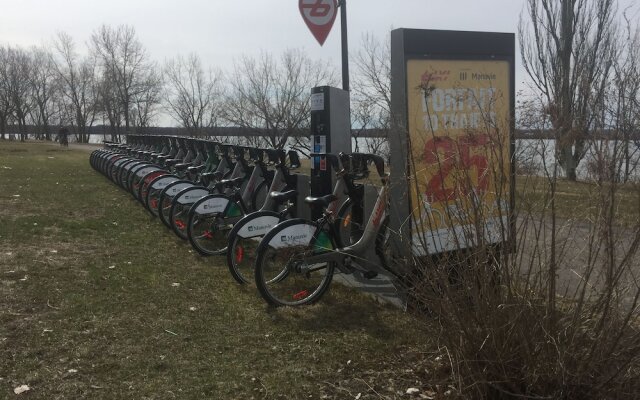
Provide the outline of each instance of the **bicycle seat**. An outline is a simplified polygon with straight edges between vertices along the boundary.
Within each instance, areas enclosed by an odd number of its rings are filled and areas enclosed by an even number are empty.
[[[204,169],[205,167],[204,163],[203,165],[193,166],[188,167],[187,170],[189,172],[193,173],[198,172]]]
[[[173,167],[178,171],[185,170],[190,166],[191,166],[191,163],[183,163],[179,164],[177,164]]]
[[[212,172],[202,173],[201,176],[203,178],[208,178],[212,177],[216,180],[221,180],[224,174],[222,172],[218,171],[214,171]]]
[[[221,180],[218,184],[223,187],[239,187],[242,183],[244,181],[244,177],[236,177],[238,178]]]
[[[337,196],[333,194],[323,196],[319,197],[315,197],[309,196],[304,199],[305,202],[311,205],[326,207],[328,207],[333,201],[337,200]]]
[[[281,204],[287,201],[287,200],[294,199],[297,195],[297,191],[295,190],[291,190],[284,192],[274,191],[269,194],[270,198],[272,198],[276,203]]]

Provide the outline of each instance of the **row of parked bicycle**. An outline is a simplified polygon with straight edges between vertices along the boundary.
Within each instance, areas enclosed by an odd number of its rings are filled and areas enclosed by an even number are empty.
[[[382,271],[392,272],[388,267],[388,174],[384,172],[384,160],[376,155],[359,153],[345,154],[314,154],[310,156],[325,158],[335,172],[335,185],[331,194],[303,199],[320,215],[316,220],[296,218],[299,176],[290,171],[301,166],[297,152],[230,145],[208,140],[173,136],[129,135],[126,144],[105,143],[105,148],[93,152],[90,157],[92,167],[126,190],[148,210],[181,239],[186,240],[202,255],[225,255],[230,273],[239,284],[254,282],[265,300],[274,306],[309,304],[317,300],[327,291],[336,269],[345,274],[358,273],[367,278],[372,278]],[[377,199],[368,220],[364,223],[364,185],[357,182],[369,176],[369,164],[374,165],[381,181]]]

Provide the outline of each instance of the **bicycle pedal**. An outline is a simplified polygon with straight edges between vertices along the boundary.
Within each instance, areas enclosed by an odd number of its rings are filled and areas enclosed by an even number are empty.
[[[362,273],[363,277],[367,279],[372,279],[378,276],[378,273],[374,271],[366,271]]]

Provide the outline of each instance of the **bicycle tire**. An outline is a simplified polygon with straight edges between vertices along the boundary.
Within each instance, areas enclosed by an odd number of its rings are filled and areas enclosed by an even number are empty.
[[[171,174],[167,174],[169,175],[160,176],[154,179],[149,185],[149,189],[147,192],[145,202],[145,206],[153,216],[158,217],[158,207],[159,197],[163,189],[168,185],[180,179],[177,175]]]
[[[157,212],[159,218],[164,225],[171,229],[170,221],[168,220],[170,208],[172,204],[173,197],[180,191],[190,186],[194,186],[194,183],[188,180],[180,179],[169,184],[163,189],[158,197]]]
[[[178,193],[173,199],[169,213],[168,219],[174,233],[181,239],[188,240],[186,229],[190,208],[198,199],[210,194],[209,190],[203,186],[195,185],[197,186],[188,187]]]
[[[137,200],[138,199],[139,189],[142,183],[142,179],[147,173],[157,171],[162,171],[163,169],[154,164],[149,163],[141,167],[137,167],[133,169],[128,180],[128,190],[132,196]]]
[[[141,180],[142,184],[139,186],[138,191],[137,198],[140,203],[147,209],[146,201],[148,192],[150,185],[156,178],[170,174],[168,170],[162,169],[147,173]]]
[[[256,258],[255,254],[261,240],[267,232],[275,226],[282,220],[279,213],[272,211],[259,211],[247,215],[235,224],[228,236],[229,240],[226,254],[227,264],[229,270],[233,278],[240,284],[245,284],[254,282],[255,273],[254,271]]]
[[[147,165],[147,161],[134,160],[130,160],[133,162],[123,164],[123,166],[118,173],[117,171],[119,185],[125,190],[130,192],[129,185],[129,181],[132,171],[142,168]]]
[[[364,231],[364,221],[356,221],[357,218],[354,217],[354,209],[355,203],[352,199],[348,199],[339,207],[334,224],[335,231],[337,234],[336,241],[340,248],[352,245],[360,239]]]
[[[236,222],[245,215],[240,206],[228,196],[221,194],[213,194],[204,197],[195,202],[189,211],[187,226],[187,237],[193,248],[201,254],[206,256],[222,254],[227,251],[228,243],[228,235]]]
[[[304,265],[304,257],[309,254],[315,254],[319,251],[332,251],[335,247],[334,239],[323,231],[317,232],[316,226],[312,223],[303,219],[293,219],[282,222],[275,227],[264,237],[259,246],[257,252],[255,271],[255,282],[259,292],[265,301],[272,306],[298,306],[310,304],[318,301],[327,291],[332,280],[335,266],[333,262],[327,262],[309,266]]]

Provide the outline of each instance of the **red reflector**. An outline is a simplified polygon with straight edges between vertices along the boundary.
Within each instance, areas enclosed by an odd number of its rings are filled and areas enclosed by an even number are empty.
[[[158,204],[157,198],[156,200],[155,198],[151,200],[151,208],[157,208]]]
[[[212,232],[207,230],[203,233],[203,237],[207,238],[208,239],[213,239],[213,235]]]
[[[307,297],[308,293],[308,291],[307,290],[303,290],[293,295],[293,299],[295,300],[299,300],[303,298]]]
[[[184,230],[185,226],[186,226],[184,222],[181,220],[176,220],[175,223],[176,227],[180,230]]]
[[[236,249],[236,262],[239,263],[243,261],[244,255],[244,250],[242,246],[238,246]]]

